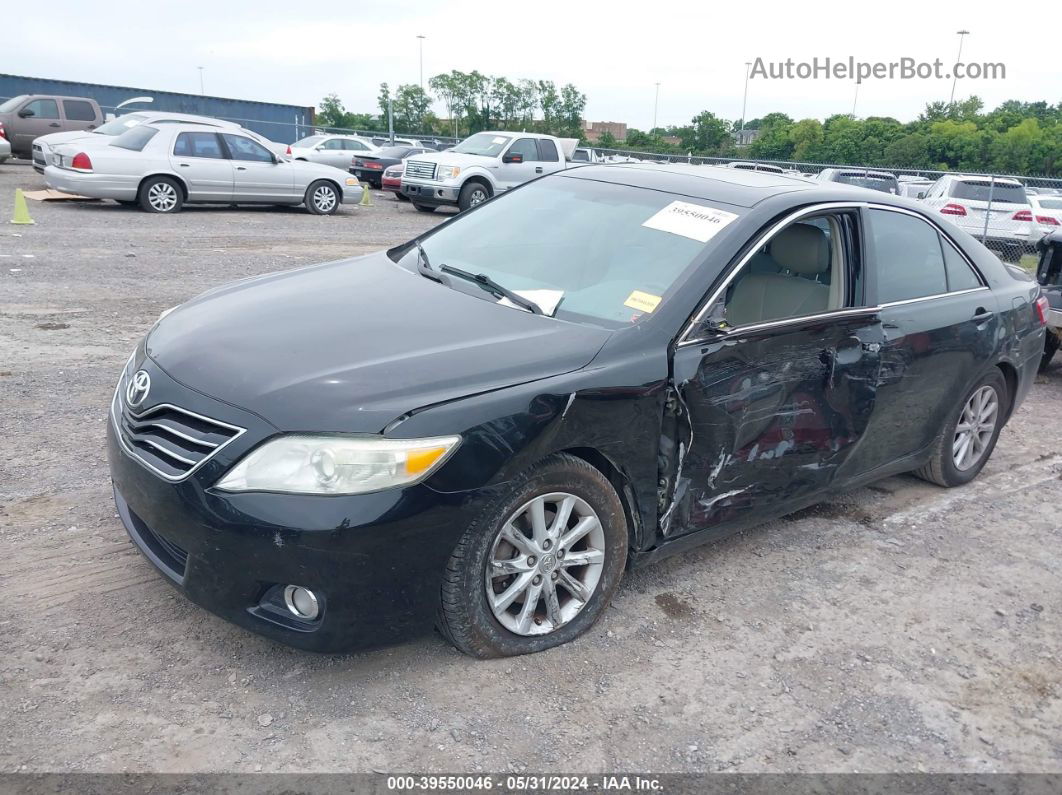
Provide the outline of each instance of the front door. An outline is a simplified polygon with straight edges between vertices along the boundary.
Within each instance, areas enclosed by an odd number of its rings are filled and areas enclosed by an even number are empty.
[[[38,98],[28,101],[17,110],[18,117],[12,125],[13,129],[12,148],[17,152],[32,152],[32,142],[35,138],[57,132],[63,129],[57,100],[50,98]]]
[[[233,201],[272,202],[284,203],[294,200],[293,175],[294,164],[286,161],[277,161],[269,150],[249,138],[236,134],[222,133],[233,167]]]
[[[524,183],[536,176],[535,169],[539,166],[536,140],[532,138],[518,138],[510,145],[497,169],[497,179],[501,190],[506,190]],[[506,157],[517,155],[522,156],[522,162],[505,162]]]
[[[858,257],[858,214],[854,209],[804,217],[780,230],[746,260],[726,284],[708,313],[714,327],[696,335],[701,341],[680,343],[673,358],[673,379],[680,398],[676,432],[687,449],[675,484],[673,509],[664,526],[668,536],[707,530],[724,530],[735,524],[753,522],[801,507],[830,486],[855,474],[849,460],[863,442],[873,409],[883,331],[875,308],[864,307]]]
[[[180,132],[176,138],[171,156],[171,163],[175,171],[187,184],[189,201],[200,201],[231,202],[233,195],[233,163],[226,156],[218,134],[211,132]]]

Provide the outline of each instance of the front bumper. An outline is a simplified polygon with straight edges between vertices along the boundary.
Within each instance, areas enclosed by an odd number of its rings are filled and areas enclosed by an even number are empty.
[[[277,431],[262,420],[180,386],[147,359],[140,366],[150,372],[152,402],[181,404],[188,410],[248,428],[247,432],[183,481],[169,483],[148,469],[119,442],[113,412],[108,423],[108,455],[117,509],[130,538],[163,575],[195,603],[240,626],[292,646],[313,651],[334,652],[393,643],[429,630],[433,626],[445,564],[479,501],[469,494],[441,494],[424,485],[363,495],[327,497],[268,493],[225,493],[212,488],[220,476],[250,449]],[[322,607],[320,618],[307,622],[287,612],[279,595],[286,583],[313,589]]]
[[[457,205],[460,192],[460,186],[449,186],[436,183],[409,181],[404,177],[401,189],[402,194],[409,197],[414,203],[431,206]]]
[[[137,178],[74,171],[51,165],[43,170],[46,186],[67,193],[89,197],[131,201],[137,199]]]

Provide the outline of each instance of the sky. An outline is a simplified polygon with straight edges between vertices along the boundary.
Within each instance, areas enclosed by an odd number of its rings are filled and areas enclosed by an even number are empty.
[[[959,44],[958,30],[966,29],[962,61],[1004,63],[1006,79],[959,80],[955,98],[978,94],[990,109],[1006,99],[1062,101],[1062,59],[1056,57],[1048,29],[1040,30],[1032,16],[998,4],[927,2],[856,3],[763,0],[725,5],[677,0],[664,4],[578,4],[539,0],[531,5],[469,0],[313,3],[231,0],[223,4],[64,0],[52,0],[44,18],[28,11],[5,18],[0,72],[193,93],[199,93],[201,65],[206,95],[316,106],[324,95],[336,92],[349,111],[375,113],[379,83],[419,83],[421,33],[424,78],[453,69],[574,84],[589,98],[584,116],[591,121],[619,121],[644,130],[653,124],[656,83],[660,83],[656,117],[658,126],[683,125],[705,108],[728,120],[741,117],[747,62],[810,61],[814,58],[888,63],[905,57],[930,62],[939,57],[950,70]],[[797,119],[855,112],[859,116],[892,116],[906,122],[918,116],[927,102],[949,99],[951,80],[867,79],[857,89],[853,79],[771,80],[748,80],[747,118],[779,110]]]

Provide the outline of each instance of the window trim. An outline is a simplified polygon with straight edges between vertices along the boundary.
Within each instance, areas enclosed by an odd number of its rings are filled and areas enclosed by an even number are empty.
[[[20,107],[18,113],[34,104],[50,102],[55,108],[55,116],[46,116],[40,115],[35,112],[32,116],[25,118],[55,121],[64,119],[60,106],[60,102],[58,98],[54,97],[34,97]]]

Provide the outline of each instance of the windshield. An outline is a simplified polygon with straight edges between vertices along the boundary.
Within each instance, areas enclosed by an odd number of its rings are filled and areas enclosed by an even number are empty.
[[[466,139],[450,150],[457,153],[495,157],[502,151],[511,139],[510,137],[488,133],[478,133]]]
[[[147,118],[147,114],[130,113],[110,121],[98,127],[93,132],[97,134],[112,136],[120,135],[127,130],[140,124]]]
[[[705,225],[720,227],[734,219],[741,208],[720,208],[724,222],[704,221],[696,210],[707,205],[700,200],[644,188],[557,176],[533,182],[455,219],[421,239],[432,268],[438,271],[445,265],[488,277],[531,300],[556,317],[616,329],[640,321],[668,299],[716,227],[705,231]],[[393,249],[389,254],[408,270],[417,271],[418,253],[414,244]],[[455,278],[451,285],[456,289],[476,290]],[[475,292],[491,301],[489,293],[480,290]],[[676,221],[671,214],[676,211],[684,216]],[[658,227],[669,226],[677,231],[665,231]]]
[[[836,177],[836,181],[842,183],[876,190],[881,192],[894,193],[898,193],[898,184],[896,179],[888,175],[877,175],[871,174],[865,175],[861,173],[839,173]]]
[[[23,101],[28,98],[28,95],[20,95],[9,99],[2,104],[0,104],[0,112],[8,112],[14,109]]]
[[[308,136],[291,144],[292,147],[305,148],[312,148],[326,139],[326,136]]]
[[[977,181],[955,181],[951,193],[952,197],[977,201],[990,201],[990,194],[992,203],[1027,204],[1027,199],[1024,189],[1020,184],[997,182],[993,184],[990,180],[979,180]]]

